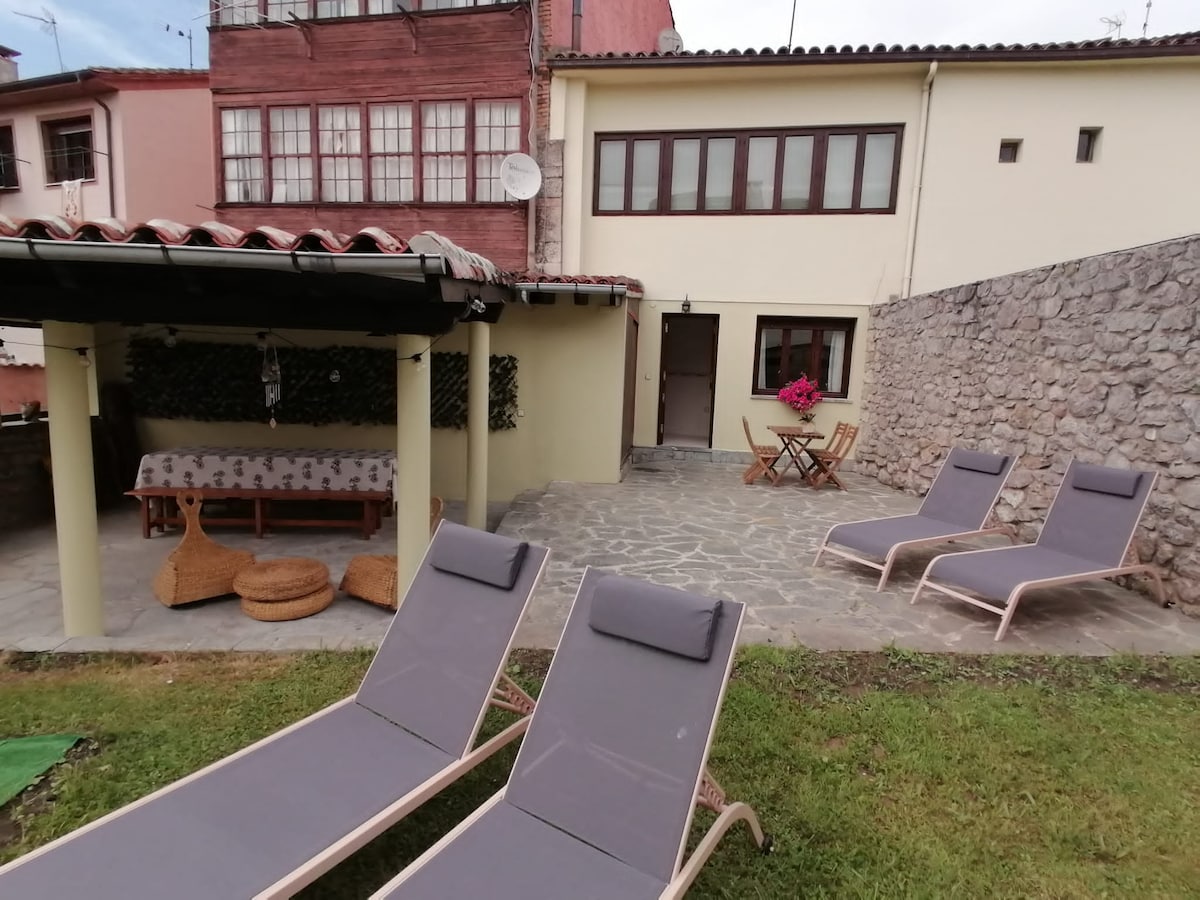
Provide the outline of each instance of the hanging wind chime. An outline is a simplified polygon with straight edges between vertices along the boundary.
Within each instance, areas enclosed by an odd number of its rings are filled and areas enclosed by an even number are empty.
[[[270,415],[269,425],[272,429],[276,428],[275,407],[279,404],[281,397],[281,371],[276,347],[261,341],[263,352],[263,361],[261,373],[261,379],[264,384],[265,404]]]

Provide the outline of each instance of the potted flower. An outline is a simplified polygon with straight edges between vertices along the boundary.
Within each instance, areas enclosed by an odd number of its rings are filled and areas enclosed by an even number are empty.
[[[823,400],[816,381],[808,379],[803,373],[799,378],[784,385],[778,392],[778,399],[799,413],[800,420],[804,422],[811,422],[815,417],[814,407]]]

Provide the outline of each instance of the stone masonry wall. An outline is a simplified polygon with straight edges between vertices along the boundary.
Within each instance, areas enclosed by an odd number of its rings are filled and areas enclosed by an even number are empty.
[[[1146,469],[1160,474],[1135,541],[1142,558],[1162,567],[1172,596],[1189,604],[1200,603],[1200,349],[1197,314],[1200,298],[1200,235],[1009,275],[881,305],[872,310],[868,340],[869,357],[863,432],[856,470],[896,487],[924,493],[952,445],[1017,454],[1020,459],[997,505],[998,518],[1018,525],[1023,540],[1033,540],[1071,457],[1087,462]]]

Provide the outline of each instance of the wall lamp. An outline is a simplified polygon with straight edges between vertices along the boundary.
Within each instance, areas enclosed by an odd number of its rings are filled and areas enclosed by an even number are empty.
[[[690,313],[691,309],[691,305],[690,300],[686,294],[685,299],[682,304],[681,309],[684,314]]]

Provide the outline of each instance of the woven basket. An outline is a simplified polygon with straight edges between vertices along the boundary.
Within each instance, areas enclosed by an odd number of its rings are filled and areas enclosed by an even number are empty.
[[[339,587],[344,593],[389,610],[397,610],[397,574],[398,558],[393,555],[357,555],[351,559]]]
[[[153,591],[160,602],[169,607],[235,593],[234,582],[237,575],[255,564],[255,558],[252,553],[223,546],[215,542],[204,533],[199,521],[202,499],[197,491],[183,491],[176,497],[186,523],[184,537],[167,558],[153,580]]]
[[[296,557],[286,557],[258,562],[254,566],[239,573],[233,584],[233,588],[242,598],[259,602],[274,602],[291,600],[305,597],[329,584],[329,571],[325,564],[315,559]]]
[[[261,621],[283,621],[297,619],[313,615],[326,609],[333,602],[334,592],[332,584],[327,585],[309,594],[294,599],[264,602],[241,598],[241,609],[246,615]]]

